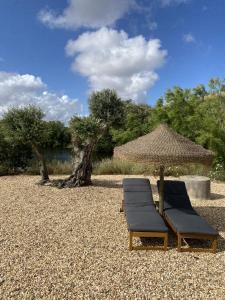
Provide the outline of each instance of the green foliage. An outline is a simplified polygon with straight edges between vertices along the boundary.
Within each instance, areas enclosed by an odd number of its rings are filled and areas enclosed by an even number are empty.
[[[104,126],[97,120],[91,116],[87,117],[80,117],[74,116],[70,121],[69,125],[70,127],[70,131],[72,135],[72,141],[77,147],[81,148],[97,140],[101,137],[102,131],[104,130]]]
[[[95,155],[98,159],[112,155],[114,146],[120,145],[136,138],[149,132],[160,123],[166,123],[179,133],[215,152],[216,156],[213,169],[210,173],[211,178],[217,179],[225,177],[225,79],[214,78],[209,81],[209,88],[199,85],[191,89],[183,89],[177,86],[167,91],[164,96],[159,99],[154,107],[142,104],[135,104],[130,101],[122,102],[115,92],[108,89],[92,94],[89,99],[90,117],[72,117],[68,129],[59,121],[43,122],[43,114],[41,110],[33,106],[22,108],[14,108],[4,115],[3,119],[0,123],[0,173],[5,173],[6,170],[25,169],[31,157],[31,143],[35,142],[41,148],[59,148],[67,147],[71,140],[80,150],[90,143],[94,143]],[[112,173],[143,174],[143,172],[150,172],[152,168],[145,167],[123,162],[105,160],[95,166],[95,172],[99,174]],[[183,166],[167,168],[167,175],[191,174],[195,172],[201,174],[205,172],[198,167],[187,168]],[[54,162],[55,168],[50,172],[61,172]]]
[[[151,116],[152,120],[152,123],[155,127],[161,123],[169,123],[169,119],[166,108],[164,104],[164,100],[163,98],[159,98],[156,103],[155,108],[154,106],[153,112]]]
[[[0,127],[0,164],[1,168],[0,175],[5,174],[18,172],[19,169],[25,169],[28,163],[32,156],[32,152],[30,146],[26,144],[20,143],[11,139],[7,139],[6,133],[3,125],[1,120]]]
[[[105,159],[95,164],[93,170],[93,174],[99,175],[114,174],[122,174],[126,175],[131,174],[129,175],[136,174],[152,174],[154,169],[150,166],[146,166],[142,164],[138,164],[126,161],[124,161],[113,159]]]
[[[113,141],[117,144],[115,145],[120,145],[125,143],[142,135],[146,134],[150,131],[151,127],[151,115],[152,109],[147,105],[142,104],[138,105],[130,101],[126,101],[124,105],[124,113],[125,111],[124,124],[118,129],[112,129],[111,131],[113,139]]]
[[[164,108],[160,107],[160,112],[163,111],[165,116],[164,119],[174,130],[183,135],[194,140],[196,136],[195,136],[198,123],[193,119],[195,116],[195,111],[198,106],[203,99],[202,96],[203,90],[199,87],[197,87],[197,90],[183,89],[179,87],[176,87],[172,90],[168,90],[165,95],[163,103],[165,103]],[[156,116],[158,107],[156,107]]]
[[[94,154],[94,159],[98,160],[101,159],[108,157],[113,155],[113,151],[115,144],[116,143],[112,140],[112,136],[111,132],[107,131],[99,140],[96,146],[96,148]]]
[[[92,144],[94,153],[96,157],[102,156],[106,156],[113,153],[113,148],[112,137],[109,130],[122,124],[123,120],[124,112],[124,105],[120,98],[118,98],[116,92],[112,90],[107,89],[99,92],[92,93],[89,99],[89,106],[91,114],[87,117],[73,117],[69,124],[70,130],[72,137],[72,142],[74,146],[81,150],[88,145]]]
[[[106,89],[103,90],[98,92],[96,92],[92,93],[89,99],[89,107],[91,115],[102,123],[107,127],[117,127],[121,125],[123,121],[124,115],[124,105],[120,98],[119,98],[114,90]]]
[[[219,95],[212,95],[207,97],[199,106],[196,111],[196,113],[200,121],[200,126],[196,140],[198,142],[203,145],[203,146],[212,150],[217,154],[217,156],[224,165],[225,167],[225,97],[218,94]]]
[[[138,163],[140,164],[136,163],[114,159],[103,159],[101,162],[95,163],[93,171],[94,175],[114,175],[112,174],[141,175],[158,176],[159,172],[158,168],[157,168],[150,164],[149,165]],[[201,165],[191,164],[186,165],[165,167],[165,176],[171,176],[176,177],[184,175],[196,175],[211,176],[212,171],[208,169]]]
[[[220,162],[219,159],[215,164],[213,169],[210,171],[209,175],[212,180],[216,180],[225,181],[225,173],[224,162]]]
[[[217,77],[215,78],[213,78],[209,81],[208,85],[212,94],[217,94],[223,91],[224,91],[225,78],[221,79]]]
[[[70,143],[71,141],[71,137],[69,129],[66,127],[65,127],[63,123],[59,121],[47,121],[49,122],[45,122],[45,132],[46,140],[43,142],[42,147],[45,148],[51,149],[58,148],[63,148],[67,147]]]
[[[22,144],[28,143],[35,144],[40,144],[46,140],[46,136],[45,125],[43,121],[44,113],[38,108],[34,106],[29,105],[29,106],[21,108],[13,108],[8,111],[4,116],[2,121],[6,131],[8,139],[15,141]]]

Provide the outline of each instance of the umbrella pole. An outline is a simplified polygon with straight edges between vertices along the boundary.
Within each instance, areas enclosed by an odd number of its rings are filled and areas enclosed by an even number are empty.
[[[164,204],[164,166],[160,166],[160,179],[159,194],[159,211],[161,215],[163,214]]]

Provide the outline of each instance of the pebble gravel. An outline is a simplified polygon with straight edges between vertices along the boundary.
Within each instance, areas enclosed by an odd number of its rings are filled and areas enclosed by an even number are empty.
[[[176,240],[174,235],[170,232],[169,248],[168,252],[158,251],[128,251],[128,235],[126,222],[123,214],[119,212],[120,203],[122,198],[122,188],[121,184],[123,176],[93,176],[93,186],[70,189],[58,189],[53,187],[36,185],[40,177],[34,176],[12,176],[0,177],[0,300],[14,299],[19,300],[61,300],[84,299],[125,300],[136,299],[140,300],[175,299],[225,299],[225,183],[212,183],[212,199],[204,201],[193,201],[194,207],[220,234],[217,254],[205,253],[177,253],[176,248]],[[155,200],[157,197],[156,184],[156,178],[150,177]]]

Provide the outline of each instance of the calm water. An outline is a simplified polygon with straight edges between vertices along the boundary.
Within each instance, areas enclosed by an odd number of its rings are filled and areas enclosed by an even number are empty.
[[[58,161],[65,162],[73,160],[73,158],[72,149],[48,149],[50,150],[45,150],[44,154],[47,161],[57,160]],[[103,159],[103,158],[107,158],[110,156],[103,155],[100,153],[96,154],[96,152],[93,156],[93,162],[97,162]]]
[[[63,161],[61,162],[71,161],[72,157],[72,153],[71,149],[56,149],[52,150],[46,150],[45,153],[46,160],[50,161],[52,160]]]

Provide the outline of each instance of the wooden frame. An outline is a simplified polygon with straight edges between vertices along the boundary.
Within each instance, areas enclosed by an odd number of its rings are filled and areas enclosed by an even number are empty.
[[[180,252],[210,252],[215,254],[217,249],[217,244],[218,236],[203,234],[183,233],[178,233],[173,225],[168,219],[164,213],[164,218],[172,230],[177,236],[177,251]],[[183,239],[187,245],[187,242],[184,240],[186,239],[190,238],[188,239],[210,240],[211,242],[211,247],[209,248],[192,248],[194,247],[184,248],[182,246],[182,239]]]
[[[122,199],[120,210],[120,212],[124,212],[124,199]]]
[[[129,231],[129,249],[130,251],[135,250],[162,250],[166,251],[168,246],[168,233],[166,232],[137,232]],[[163,246],[133,246],[133,237],[155,237],[162,238],[163,240]]]
[[[166,251],[168,246],[168,233],[166,232],[139,232],[129,231],[129,249],[130,251],[135,250],[162,250]],[[133,246],[133,237],[155,237],[162,238],[163,240],[163,246]],[[124,212],[125,215],[124,208],[124,199],[122,199],[120,210],[120,212]]]

